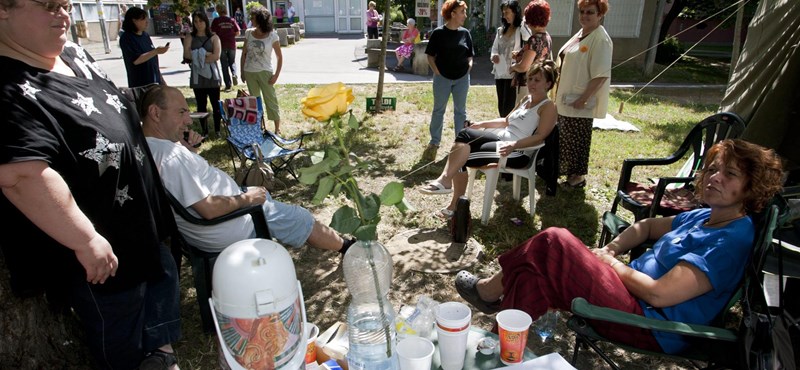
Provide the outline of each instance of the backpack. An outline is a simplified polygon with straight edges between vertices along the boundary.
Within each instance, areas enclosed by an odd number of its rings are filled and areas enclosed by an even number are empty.
[[[749,278],[749,283],[744,290],[744,297],[741,302],[743,315],[739,330],[739,335],[742,339],[740,352],[743,357],[740,362],[746,369],[757,370],[776,370],[781,369],[796,370],[795,353],[795,346],[793,346],[790,330],[796,333],[800,328],[798,320],[785,309],[783,291],[783,245],[779,238],[777,243],[772,243],[770,247],[765,249],[761,256],[753,256],[762,260],[766,259],[766,252],[771,249],[777,260],[778,302],[778,307],[769,307],[764,292],[764,287],[762,283],[762,272],[756,270],[754,266],[761,266],[763,263],[751,264],[746,272]],[[783,213],[780,219],[784,219],[787,213]]]

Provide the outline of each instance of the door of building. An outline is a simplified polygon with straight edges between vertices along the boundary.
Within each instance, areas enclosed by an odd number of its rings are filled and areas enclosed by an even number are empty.
[[[336,15],[334,11],[334,0],[304,0],[305,20],[305,29],[308,34],[333,33],[336,31],[335,26],[335,21]]]
[[[363,19],[365,12],[362,6],[364,0],[338,0],[338,33],[364,33],[365,20]]]

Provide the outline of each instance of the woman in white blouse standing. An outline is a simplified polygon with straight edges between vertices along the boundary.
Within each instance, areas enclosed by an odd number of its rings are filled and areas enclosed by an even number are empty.
[[[493,64],[493,73],[495,77],[499,117],[505,117],[516,107],[516,89],[512,84],[513,76],[509,68],[513,62],[512,53],[520,50],[524,42],[530,37],[530,33],[522,23],[522,13],[518,0],[506,0],[501,3],[502,19],[502,26],[497,29],[496,37],[491,50],[491,60]]]
[[[561,172],[568,177],[563,186],[570,188],[583,188],[586,184],[585,176],[588,172],[588,168],[593,118],[605,118],[608,103],[613,45],[612,40],[600,22],[608,10],[608,0],[578,0],[577,4],[579,9],[581,29],[566,42],[559,52],[560,73],[561,77],[557,86],[556,104],[559,115],[558,120],[560,128],[560,154]]]
[[[283,61],[279,38],[273,28],[271,13],[266,8],[260,7],[251,11],[250,17],[254,28],[248,29],[245,33],[245,41],[242,50],[241,63],[242,81],[246,83],[251,96],[261,96],[265,106],[268,119],[275,122],[275,133],[279,133],[280,121],[279,107],[274,85],[277,81],[282,68]],[[273,49],[276,56],[277,64],[275,68],[272,67],[272,57]]]

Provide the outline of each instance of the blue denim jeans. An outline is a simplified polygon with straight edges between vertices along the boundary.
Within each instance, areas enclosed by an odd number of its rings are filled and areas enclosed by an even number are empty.
[[[223,81],[226,89],[230,88],[232,84],[231,77],[231,71],[233,76],[238,76],[236,69],[235,59],[236,53],[236,49],[222,49],[221,53],[220,58],[222,69],[223,77]]]
[[[453,98],[455,135],[463,129],[464,122],[467,118],[466,113],[466,101],[470,83],[470,74],[468,73],[461,78],[454,80],[449,79],[440,75],[434,75],[433,80],[433,84],[434,104],[430,124],[430,144],[438,146],[441,141],[443,126],[444,115],[449,98],[452,93]]]
[[[94,357],[98,368],[105,369],[136,369],[147,353],[166,344],[177,342],[180,338],[180,303],[177,267],[168,247],[160,246],[162,264],[166,272],[160,280],[142,283],[124,291],[110,294],[98,291],[94,285],[82,279],[73,282],[71,305],[80,318],[86,332],[86,337],[90,350]]]

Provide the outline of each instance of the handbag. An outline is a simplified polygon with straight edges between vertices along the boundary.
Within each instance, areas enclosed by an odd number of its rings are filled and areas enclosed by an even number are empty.
[[[234,179],[240,186],[258,186],[266,188],[268,190],[272,190],[277,180],[275,179],[273,170],[271,168],[268,164],[264,162],[260,147],[256,144],[252,144],[254,152],[256,153],[257,159],[248,167],[246,163],[247,159],[243,157],[242,158],[240,167],[236,171]]]
[[[781,369],[792,370],[796,369],[794,349],[789,329],[800,325],[784,308],[782,293],[783,289],[782,246],[779,241],[777,249],[779,291],[779,307],[768,307],[758,271],[751,267],[747,272],[751,277],[751,285],[745,288],[742,304],[743,317],[739,329],[739,335],[742,339],[740,351],[743,357],[741,363],[751,370],[777,370]]]

